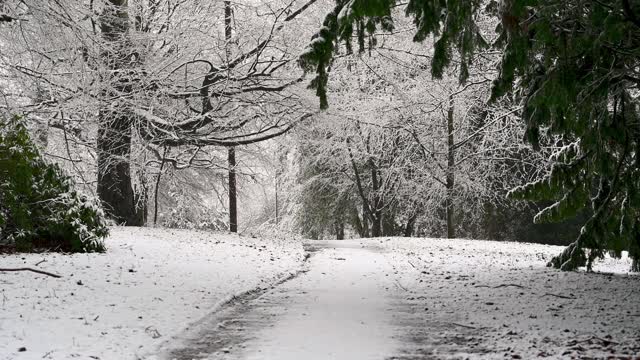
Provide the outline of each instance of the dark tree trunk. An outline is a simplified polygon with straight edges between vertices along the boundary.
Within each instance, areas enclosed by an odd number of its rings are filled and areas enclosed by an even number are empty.
[[[449,102],[449,107],[447,117],[448,147],[448,159],[446,179],[446,211],[447,233],[447,238],[455,238],[454,210],[453,197],[453,193],[455,182],[455,159],[454,136],[454,102],[453,95],[450,95]]]
[[[418,215],[418,212],[414,212],[412,216],[409,218],[405,227],[403,236],[406,237],[411,237],[414,231],[415,223],[417,219]]]
[[[396,231],[397,231],[396,227],[395,218],[394,214],[388,211],[384,211],[382,215],[382,224],[383,236],[393,236],[397,235]]]
[[[362,237],[368,238],[369,236],[370,238],[370,232],[369,221],[367,215],[367,213],[365,209],[365,205],[363,204],[362,224],[363,228],[363,233]]]
[[[362,220],[359,213],[357,209],[353,209],[352,220],[353,223],[356,231],[361,238],[367,237],[366,230],[365,232],[366,222],[366,214],[363,209],[363,211]]]
[[[344,240],[344,222],[337,219],[334,225],[336,235],[336,239],[339,240]]]
[[[374,237],[378,237],[382,236],[382,218],[378,216],[374,216],[372,220],[371,236]]]
[[[237,202],[236,179],[236,172],[235,168],[236,164],[235,154],[235,150],[232,146],[228,150],[228,154],[229,174],[228,178],[229,182],[229,226],[230,232],[237,232]]]
[[[97,141],[98,169],[98,177],[97,192],[107,214],[120,224],[138,226],[143,224],[144,217],[137,213],[136,206],[136,198],[132,185],[129,159],[131,150],[132,118],[131,112],[125,107],[105,108],[99,110],[99,129]],[[127,58],[130,55],[128,37],[129,22],[127,8],[127,0],[109,0],[108,5],[101,16],[101,31],[108,50],[104,51],[102,55],[106,65],[112,72],[114,78],[110,79],[114,85],[113,89],[106,90],[105,97],[117,95],[121,96],[131,92],[132,85],[122,73],[127,71],[125,64],[131,61]]]
[[[101,111],[99,116],[100,124],[97,141],[98,165],[98,174],[97,193],[108,216],[112,218],[118,223],[131,226],[137,226],[142,225],[136,211],[136,200],[131,181],[129,158],[131,147],[131,126],[130,119],[126,116]]]
[[[235,148],[231,146],[228,150],[228,164],[229,170],[228,174],[229,202],[229,228],[230,232],[237,232],[237,199],[236,176],[236,165]],[[232,26],[231,28],[232,15],[231,2],[228,0],[224,0],[224,13],[225,35],[225,49],[227,61],[230,61],[231,50],[229,46],[232,35]]]
[[[381,197],[379,189],[380,189],[379,179],[377,167],[371,158],[369,162],[372,169],[371,170],[372,186],[374,194],[373,201],[373,207],[371,212],[372,230],[372,237],[379,237],[383,236],[383,216],[382,212],[383,206],[383,201]]]
[[[159,189],[162,173],[164,169],[165,161],[168,149],[165,145],[163,152],[161,163],[157,177],[154,189],[154,214],[153,221],[154,227],[157,223],[158,211],[158,199]]]

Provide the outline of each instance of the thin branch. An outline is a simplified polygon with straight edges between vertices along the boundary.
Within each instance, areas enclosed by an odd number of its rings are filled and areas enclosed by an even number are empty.
[[[50,276],[56,278],[60,278],[63,276],[36,269],[30,268],[0,268],[0,272],[10,272],[25,271],[29,271],[41,274]]]

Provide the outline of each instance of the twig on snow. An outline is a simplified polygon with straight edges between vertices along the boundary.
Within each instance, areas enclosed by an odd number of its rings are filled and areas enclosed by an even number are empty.
[[[510,283],[506,284],[501,284],[496,286],[482,285],[477,285],[474,287],[478,288],[483,287],[495,289],[497,288],[508,287],[516,287],[524,289],[525,289],[528,287],[517,284]]]
[[[41,263],[46,262],[46,259],[42,259],[42,260],[36,263],[35,266],[39,266]]]
[[[397,280],[395,280],[396,283],[398,287],[399,287],[403,290],[405,291],[409,291],[406,287],[402,286],[402,284]]]
[[[575,297],[573,296],[569,296],[557,294],[549,293],[546,293],[540,297],[549,296],[551,296],[566,299],[575,299]]]
[[[449,324],[455,325],[461,327],[472,329],[477,329],[479,328],[472,326],[458,323],[452,322]]]
[[[0,268],[0,272],[6,272],[25,271],[29,271],[41,274],[50,276],[56,278],[60,278],[63,276],[36,269],[30,268]]]
[[[611,345],[618,345],[621,343],[608,339],[604,339],[600,337],[596,336],[592,336],[590,340],[597,340],[601,342],[606,346]]]
[[[592,336],[586,339],[580,340],[573,340],[572,342],[575,344],[580,343],[591,342],[595,340],[600,342],[604,344],[605,346],[614,345],[618,345],[621,343],[608,339],[599,337],[595,335],[592,335]]]

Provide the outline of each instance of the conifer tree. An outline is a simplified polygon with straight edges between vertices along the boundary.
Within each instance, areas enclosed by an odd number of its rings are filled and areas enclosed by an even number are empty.
[[[590,269],[593,261],[609,251],[616,256],[626,249],[634,260],[634,270],[640,270],[640,122],[638,111],[638,90],[640,79],[640,3],[629,0],[505,0],[501,2],[472,0],[409,0],[405,14],[412,17],[416,26],[415,41],[421,41],[430,36],[436,37],[430,72],[438,79],[455,55],[459,61],[460,81],[466,80],[474,51],[487,46],[476,20],[486,16],[499,16],[500,24],[496,30],[500,35],[494,45],[503,51],[499,77],[494,81],[491,100],[495,100],[507,94],[515,94],[523,104],[522,118],[527,124],[526,140],[538,148],[543,133],[559,136],[565,146],[554,155],[555,164],[551,172],[542,180],[519,187],[509,193],[513,199],[552,200],[553,204],[540,212],[535,218],[536,222],[557,221],[574,216],[590,206],[593,212],[585,223],[578,238],[548,265],[569,270],[585,265]],[[337,0],[335,6],[299,61],[304,70],[317,73],[310,86],[317,91],[322,109],[327,107],[326,88],[329,68],[339,41],[345,41],[350,50],[350,39],[354,33],[362,39],[380,29],[389,30],[393,28],[391,10],[400,3],[392,0]],[[364,40],[359,40],[361,51],[365,46]]]

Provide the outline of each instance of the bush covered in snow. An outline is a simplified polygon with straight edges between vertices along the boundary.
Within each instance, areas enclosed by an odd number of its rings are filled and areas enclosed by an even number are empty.
[[[23,121],[17,117],[10,120],[0,119],[0,246],[21,251],[30,251],[43,248],[63,251],[82,252],[105,251],[101,240],[108,235],[106,220],[97,200],[91,199],[74,191],[71,179],[55,164],[47,163],[41,156],[38,150],[31,140],[27,129]]]

